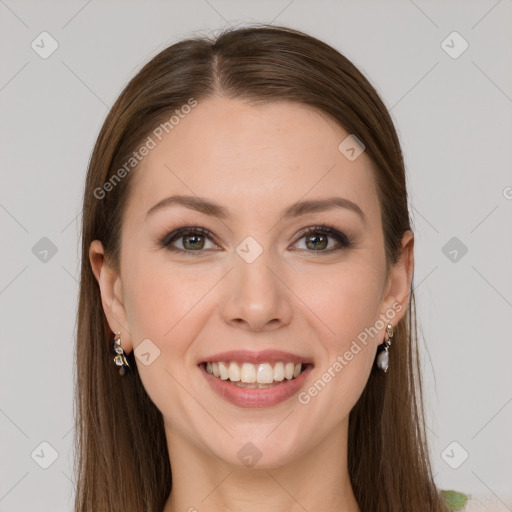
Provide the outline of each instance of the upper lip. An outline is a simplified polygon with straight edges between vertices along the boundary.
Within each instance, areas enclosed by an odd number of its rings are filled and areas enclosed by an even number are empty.
[[[260,351],[234,350],[217,353],[202,359],[200,363],[213,362],[226,362],[233,361],[243,363],[245,362],[254,364],[265,363],[288,362],[312,364],[311,358],[283,351],[270,349]]]

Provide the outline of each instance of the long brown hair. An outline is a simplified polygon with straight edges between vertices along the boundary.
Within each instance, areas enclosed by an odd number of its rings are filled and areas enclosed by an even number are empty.
[[[89,248],[93,239],[102,241],[109,263],[119,272],[121,223],[133,172],[118,173],[152,131],[193,98],[199,102],[215,95],[258,102],[289,100],[312,106],[336,120],[343,128],[363,141],[366,153],[372,160],[382,214],[382,222],[388,271],[400,258],[402,234],[411,229],[403,158],[398,138],[388,111],[377,93],[360,71],[343,55],[320,40],[290,28],[265,25],[226,30],[216,37],[194,37],[171,45],[148,62],[126,86],[109,113],[98,136],[88,168],[83,204],[81,279],[77,322],[75,469],[77,475],[76,512],[126,510],[132,512],[161,512],[171,489],[172,479],[162,416],[145,391],[138,374],[132,352],[128,357],[132,370],[121,378],[114,365],[109,341],[111,333],[102,308],[100,292],[89,262]],[[391,369],[386,375],[373,369],[363,393],[350,413],[348,441],[348,467],[355,496],[363,512],[433,512],[446,510],[432,477],[426,440],[418,354],[414,294],[412,288],[406,315],[396,327],[391,354]]]

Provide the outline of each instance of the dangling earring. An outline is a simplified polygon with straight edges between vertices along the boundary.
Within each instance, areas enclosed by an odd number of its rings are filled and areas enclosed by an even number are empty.
[[[126,372],[126,368],[131,368],[125,356],[124,350],[121,346],[120,331],[115,334],[112,344],[113,350],[116,355],[113,359],[115,363],[119,368],[119,372],[122,377]]]
[[[393,325],[389,323],[386,327],[386,333],[384,343],[379,346],[377,355],[376,360],[376,364],[379,369],[384,372],[384,373],[388,371],[389,363],[389,353],[388,349],[391,344],[391,338],[393,337],[394,331]]]

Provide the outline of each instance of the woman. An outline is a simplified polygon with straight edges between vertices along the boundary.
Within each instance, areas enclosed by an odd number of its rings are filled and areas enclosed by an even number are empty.
[[[283,27],[261,26],[226,31],[213,40],[194,38],[174,44],[152,59],[127,85],[107,117],[92,154],[84,193],[82,263],[77,346],[77,511],[115,510],[172,512],[180,510],[251,510],[447,511],[446,500],[465,501],[461,494],[440,494],[433,482],[426,443],[417,355],[412,282],[414,259],[403,159],[394,124],[375,90],[349,60],[328,45],[303,33]]]

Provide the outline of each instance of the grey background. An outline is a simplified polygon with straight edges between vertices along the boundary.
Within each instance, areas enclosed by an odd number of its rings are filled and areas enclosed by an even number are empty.
[[[72,510],[74,488],[72,466],[73,394],[72,368],[79,256],[78,230],[83,182],[90,153],[103,120],[125,83],[158,51],[191,33],[215,30],[229,24],[242,25],[252,21],[282,24],[303,30],[335,46],[360,67],[382,95],[396,123],[405,154],[416,241],[415,287],[423,339],[421,344],[431,449],[436,481],[441,488],[470,492],[480,504],[494,502],[497,510],[512,510],[512,342],[512,171],[512,1],[325,1],[248,1],[204,0],[157,2],[31,2],[0,0],[0,123],[1,165],[0,214],[2,243],[0,275],[0,511],[43,511]],[[42,31],[48,31],[60,46],[45,60],[30,47]],[[470,44],[458,58],[450,57],[441,44],[455,30]],[[52,448],[40,443],[47,442],[59,455],[46,470],[40,466],[51,462]],[[41,253],[48,245],[47,237],[58,252]],[[446,42],[456,50],[462,46],[452,38]]]

